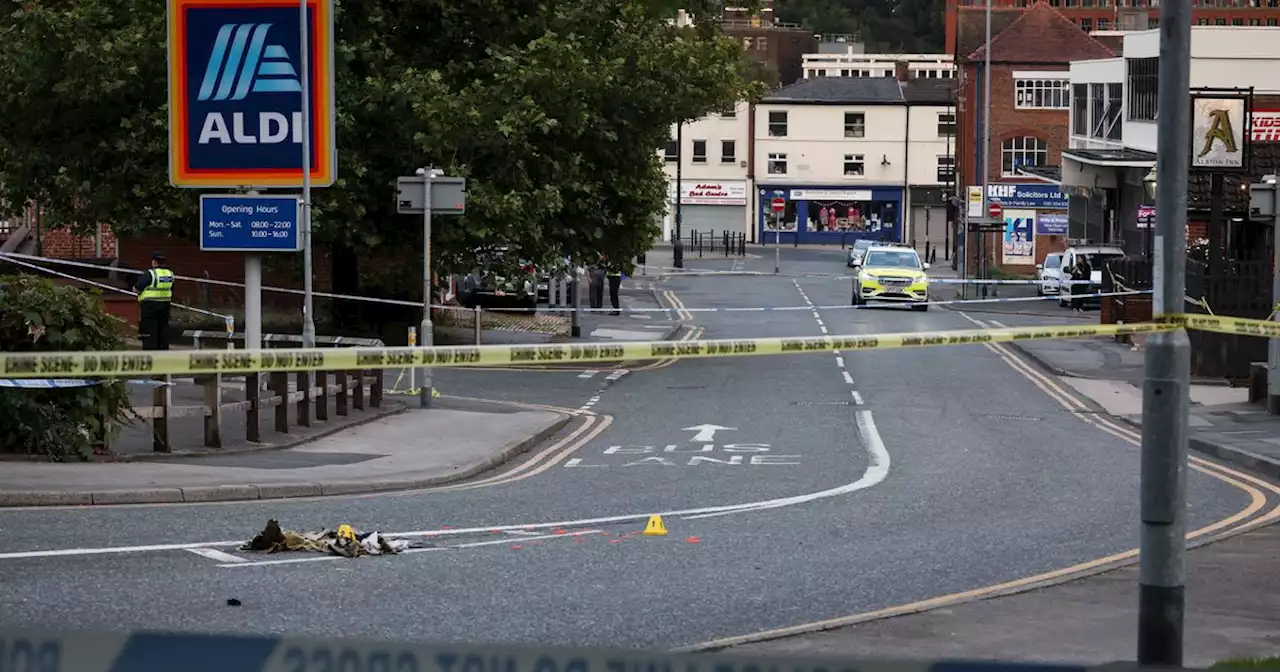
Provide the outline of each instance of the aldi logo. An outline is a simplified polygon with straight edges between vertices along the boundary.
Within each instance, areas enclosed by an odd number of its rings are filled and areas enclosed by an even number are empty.
[[[302,35],[299,4],[288,0],[169,0],[170,182],[179,187],[239,187],[276,188],[301,186],[305,129],[302,99]],[[332,54],[332,0],[310,0],[307,6],[310,101],[311,175],[313,187],[331,186],[336,172]]]

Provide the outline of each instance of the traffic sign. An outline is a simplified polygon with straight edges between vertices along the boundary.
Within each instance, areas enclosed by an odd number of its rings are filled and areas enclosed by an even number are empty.
[[[216,187],[277,188],[302,186],[303,125],[302,120],[300,3],[292,0],[168,0],[168,64],[170,181],[175,187]],[[333,34],[333,0],[307,0],[311,159],[311,186],[326,187],[335,181],[336,167]]]
[[[458,177],[432,177],[431,182],[431,194],[432,214],[441,215],[460,215],[465,213],[466,197],[466,179]],[[425,204],[425,193],[424,182],[426,178],[422,176],[406,176],[397,178],[397,213],[402,214],[424,214]]]
[[[999,220],[1003,218],[1003,208],[999,202],[990,202],[988,205],[988,214],[989,218]]]
[[[773,212],[781,212],[785,210],[785,199],[780,197],[772,198],[771,205]]]
[[[295,252],[301,250],[300,221],[300,200],[294,195],[211,195],[201,195],[200,216],[200,235],[201,251],[273,252]]]

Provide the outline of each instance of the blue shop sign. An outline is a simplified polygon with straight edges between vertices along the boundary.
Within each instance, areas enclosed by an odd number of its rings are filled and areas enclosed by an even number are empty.
[[[1068,216],[1065,214],[1054,214],[1046,213],[1039,216],[1036,221],[1036,235],[1050,235],[1065,236],[1068,232]]]
[[[1066,210],[1068,206],[1068,197],[1063,193],[1058,185],[1039,183],[1026,183],[1008,184],[988,184],[988,200],[997,201],[1006,209],[1017,208],[1055,210]]]

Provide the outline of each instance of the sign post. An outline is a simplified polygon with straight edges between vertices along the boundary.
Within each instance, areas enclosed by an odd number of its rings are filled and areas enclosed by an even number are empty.
[[[431,270],[431,254],[432,214],[460,215],[465,213],[465,178],[445,177],[442,170],[432,167],[425,167],[417,170],[414,176],[401,177],[397,179],[397,213],[402,214],[420,214],[423,218],[424,235],[423,300],[423,315],[421,323],[421,346],[428,347],[433,346],[433,325],[431,319],[432,279]],[[428,368],[423,370],[423,384],[420,390],[420,408],[430,407],[433,391],[432,379]]]

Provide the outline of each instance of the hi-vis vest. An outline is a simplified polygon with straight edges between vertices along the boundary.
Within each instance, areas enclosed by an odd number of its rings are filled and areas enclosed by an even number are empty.
[[[172,288],[174,280],[174,275],[169,269],[156,268],[149,271],[151,282],[139,295],[139,301],[162,301],[169,302],[172,298]]]

